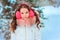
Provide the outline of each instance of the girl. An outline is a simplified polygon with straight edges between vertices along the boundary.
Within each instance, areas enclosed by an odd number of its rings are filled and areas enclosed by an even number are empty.
[[[39,26],[40,22],[39,17],[39,13],[35,11],[30,7],[26,4],[20,4],[18,8],[12,18],[11,26],[10,31],[11,29],[11,40],[41,40],[40,35],[41,37],[40,32],[40,27]]]

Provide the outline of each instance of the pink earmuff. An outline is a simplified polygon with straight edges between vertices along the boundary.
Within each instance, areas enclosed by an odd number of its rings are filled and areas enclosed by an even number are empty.
[[[16,19],[21,19],[21,14],[18,10],[16,13]],[[29,18],[30,18],[34,17],[34,13],[31,9],[29,12]]]
[[[21,13],[18,11],[16,11],[16,19],[20,19],[21,17]]]
[[[29,17],[33,17],[34,15],[34,13],[31,9],[29,12]]]

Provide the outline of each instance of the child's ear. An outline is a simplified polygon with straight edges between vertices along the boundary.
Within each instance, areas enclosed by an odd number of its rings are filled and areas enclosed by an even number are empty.
[[[21,13],[18,11],[16,11],[16,19],[20,19],[21,17]]]

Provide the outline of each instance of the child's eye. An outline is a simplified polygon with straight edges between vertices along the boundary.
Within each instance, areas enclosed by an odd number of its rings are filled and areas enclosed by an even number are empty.
[[[27,11],[26,14],[28,13]]]
[[[22,14],[23,14],[23,13],[22,12]]]

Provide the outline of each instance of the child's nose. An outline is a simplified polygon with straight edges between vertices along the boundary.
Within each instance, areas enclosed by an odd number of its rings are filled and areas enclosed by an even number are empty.
[[[26,16],[26,13],[24,13],[24,16]]]

